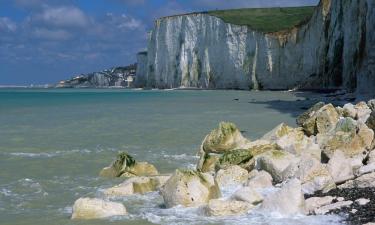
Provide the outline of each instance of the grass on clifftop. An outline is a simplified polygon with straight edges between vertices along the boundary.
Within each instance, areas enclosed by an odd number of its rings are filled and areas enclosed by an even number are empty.
[[[296,26],[306,23],[310,19],[313,14],[315,7],[313,6],[309,6],[305,7],[299,7],[277,8],[270,8],[248,9],[243,9],[223,10],[211,11],[207,14],[220,18],[227,23],[249,26],[251,29],[267,33],[272,32],[276,32],[290,29]]]

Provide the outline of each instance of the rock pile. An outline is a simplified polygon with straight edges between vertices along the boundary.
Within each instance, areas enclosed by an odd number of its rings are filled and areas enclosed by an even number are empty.
[[[370,192],[375,186],[375,156],[374,125],[375,121],[374,100],[368,103],[362,102],[355,105],[347,104],[342,107],[335,107],[331,104],[318,103],[296,119],[299,127],[294,128],[282,123],[258,140],[252,141],[242,136],[240,130],[232,123],[223,122],[205,137],[198,153],[200,157],[195,170],[177,169],[172,176],[158,176],[155,167],[150,164],[137,162],[126,153],[121,153],[111,165],[102,170],[101,175],[109,177],[131,177],[123,183],[103,192],[108,196],[125,196],[159,190],[167,208],[178,206],[191,207],[200,207],[207,216],[231,216],[245,214],[253,210],[276,212],[283,215],[308,214],[306,215],[345,212],[350,213],[349,222],[375,222],[375,218],[369,219],[361,209],[373,209],[375,194]],[[222,190],[228,187],[238,188],[229,196],[222,196]],[[75,206],[73,215],[80,214],[80,207],[90,208],[79,202]],[[368,196],[353,194],[363,189]],[[359,219],[354,215],[364,215],[364,219]],[[74,219],[83,217],[73,216]]]

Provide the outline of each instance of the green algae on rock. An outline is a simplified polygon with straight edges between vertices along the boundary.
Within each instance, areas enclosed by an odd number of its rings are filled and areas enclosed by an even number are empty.
[[[132,156],[125,152],[120,152],[117,156],[116,160],[109,166],[102,169],[100,173],[100,176],[105,177],[124,177],[145,176],[151,176],[158,175],[158,172],[154,165],[151,164],[146,162],[137,162]]]
[[[207,153],[221,153],[237,149],[239,149],[250,141],[243,137],[240,131],[235,124],[226,122],[220,122],[219,127],[211,131],[206,137],[203,142],[202,146],[202,150]]]

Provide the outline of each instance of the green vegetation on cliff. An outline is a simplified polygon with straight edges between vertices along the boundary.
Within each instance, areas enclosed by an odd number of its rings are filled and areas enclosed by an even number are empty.
[[[263,32],[276,32],[280,31],[287,30],[305,23],[309,21],[309,20],[313,14],[315,7],[313,6],[307,6],[305,7],[299,7],[277,8],[268,8],[246,9],[242,9],[222,10],[212,11],[208,12],[208,14],[219,18],[228,23],[240,25],[245,25],[255,30]]]

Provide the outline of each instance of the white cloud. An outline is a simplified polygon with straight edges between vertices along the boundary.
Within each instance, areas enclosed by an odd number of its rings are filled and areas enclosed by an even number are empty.
[[[6,17],[0,17],[0,29],[1,31],[12,32],[16,31],[17,27],[17,24],[10,19]]]
[[[122,21],[119,23],[118,28],[123,29],[121,28],[135,29],[139,28],[144,25],[143,24],[141,21],[127,15],[123,14],[121,17]]]
[[[88,16],[78,8],[70,6],[61,6],[59,7],[45,7],[42,12],[33,16],[32,19],[34,21],[45,24],[51,26],[57,27],[76,28],[80,28],[85,27],[91,22]]]

